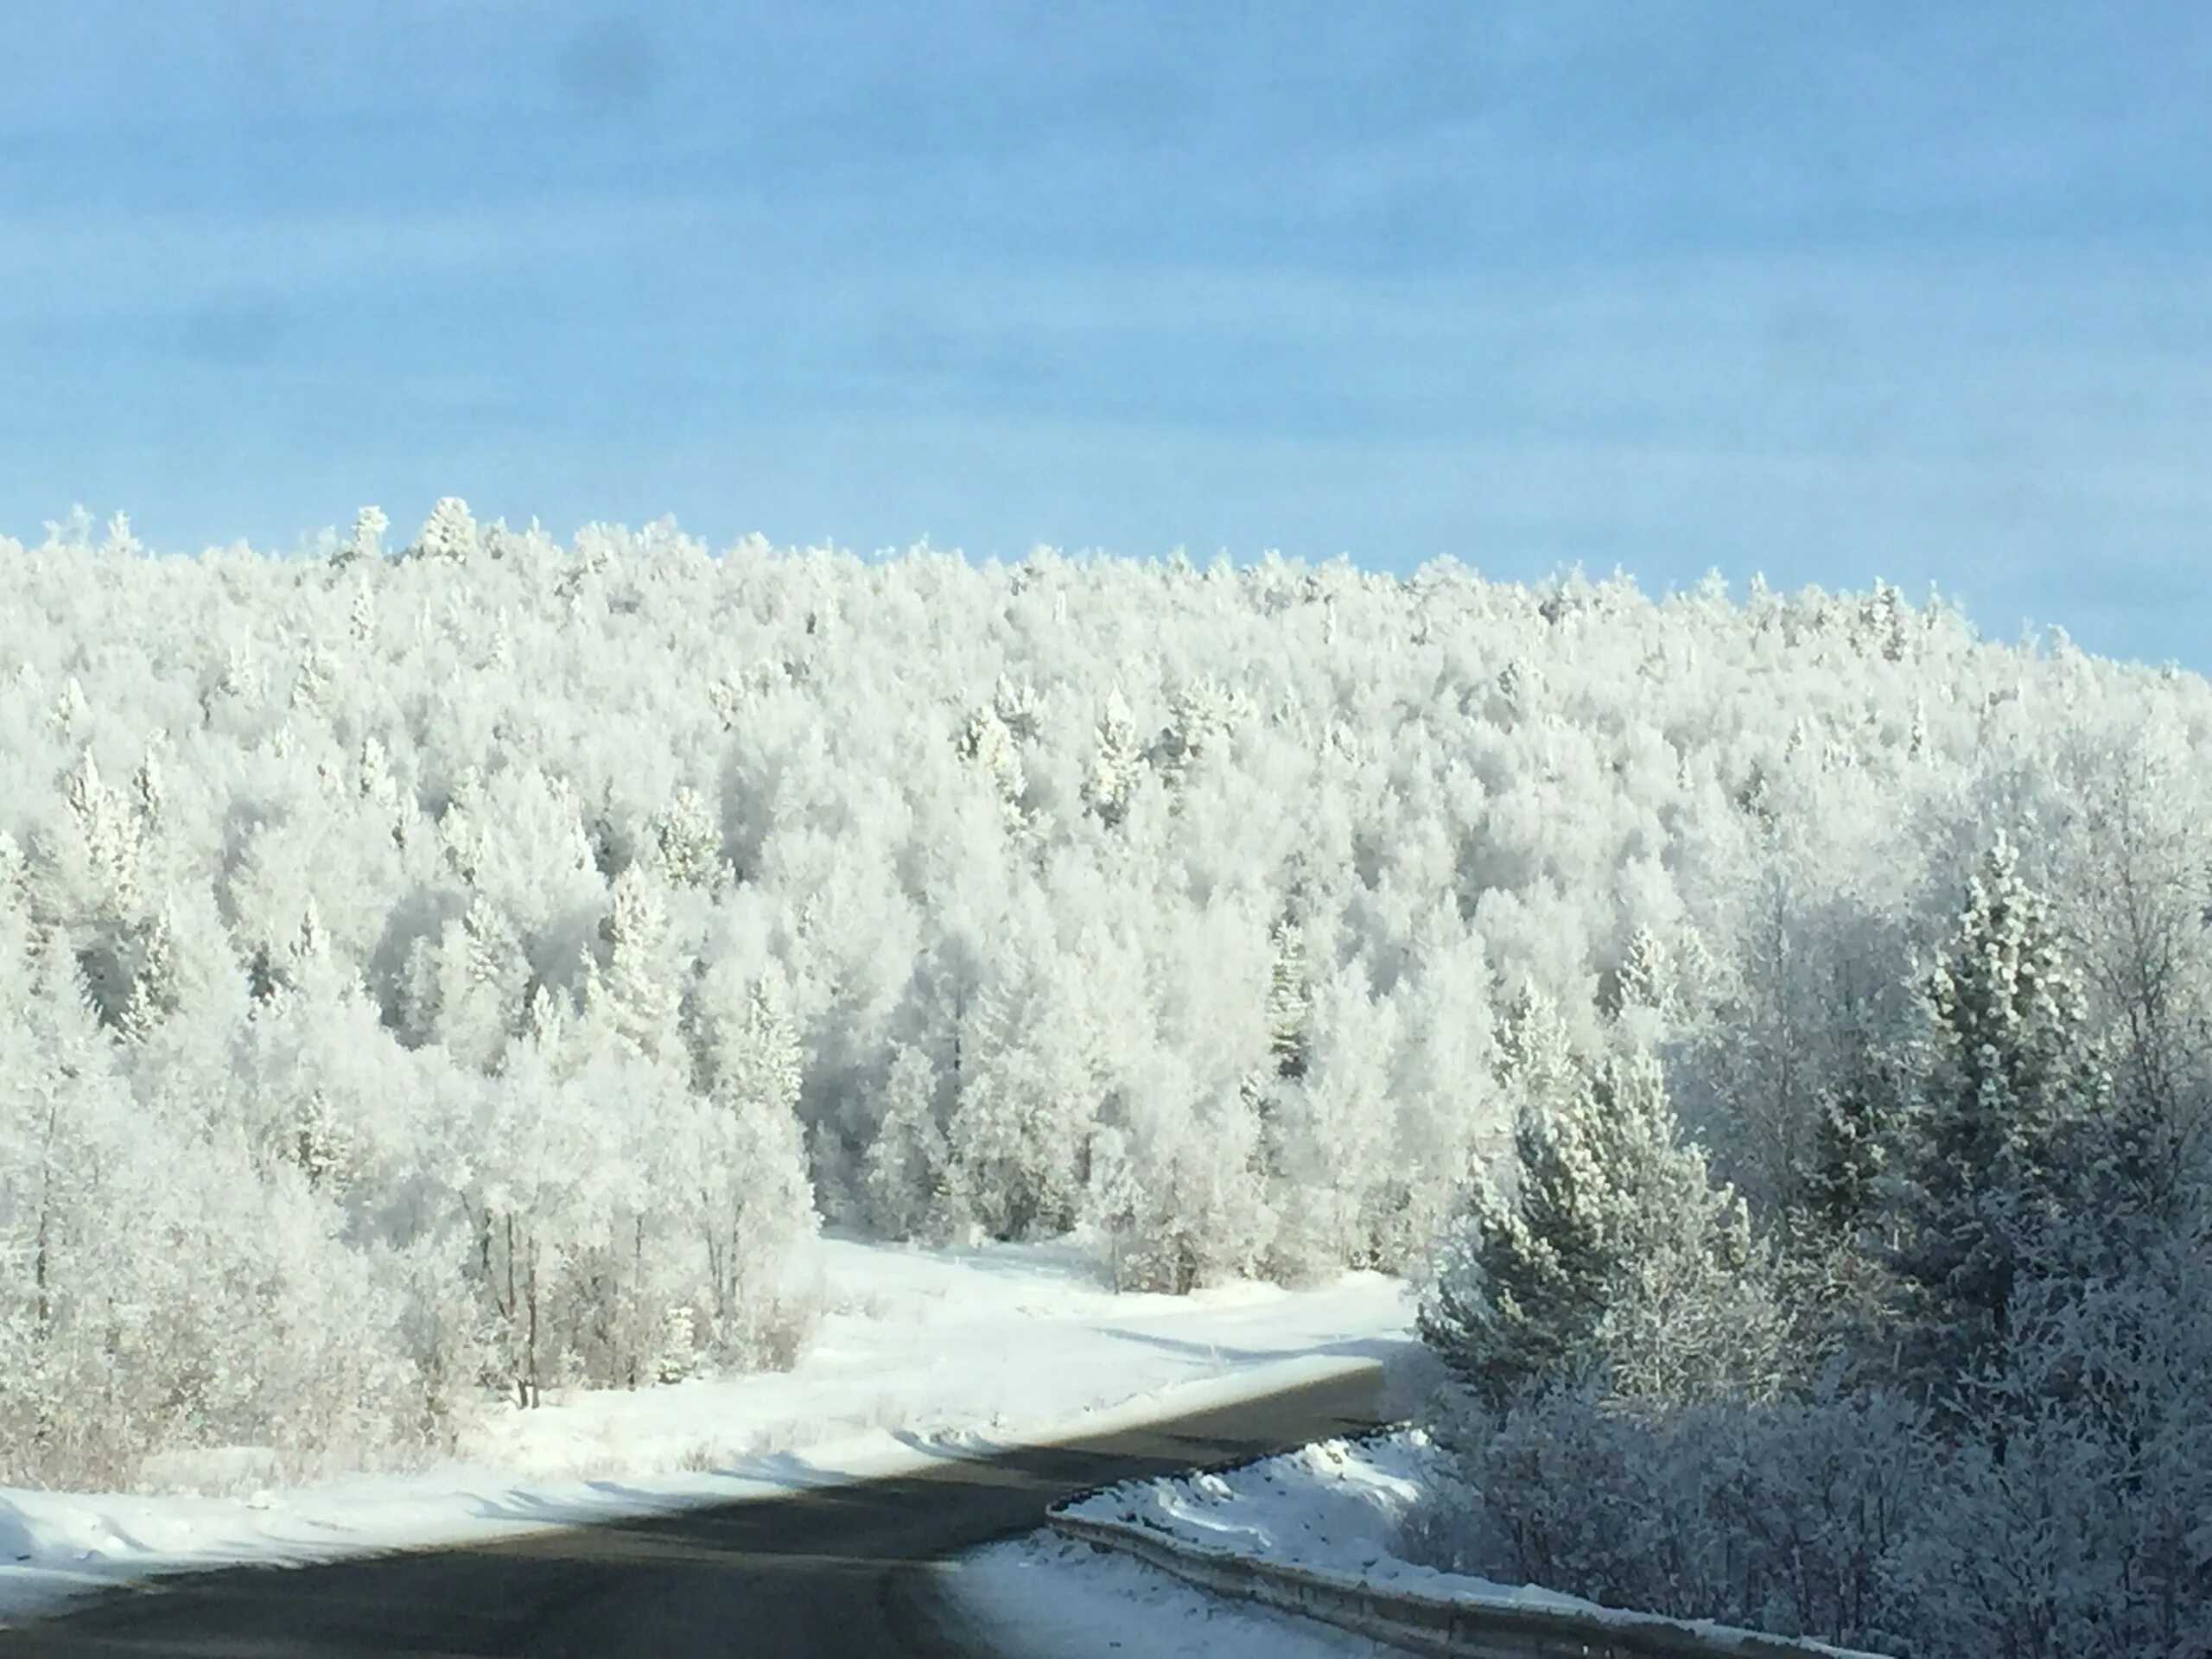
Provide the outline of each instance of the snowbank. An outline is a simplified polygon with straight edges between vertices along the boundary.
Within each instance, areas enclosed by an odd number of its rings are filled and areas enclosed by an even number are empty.
[[[1230,1470],[1125,1483],[1068,1504],[1062,1512],[1077,1520],[1166,1537],[1198,1552],[1224,1554],[1306,1572],[1369,1590],[1471,1606],[1576,1614],[1609,1626],[1662,1626],[1694,1635],[1711,1649],[1786,1647],[1849,1659],[1880,1659],[1809,1642],[1786,1643],[1707,1621],[1682,1621],[1616,1609],[1532,1585],[1510,1585],[1407,1562],[1394,1553],[1395,1540],[1426,1484],[1440,1472],[1440,1459],[1423,1433],[1409,1429],[1357,1440],[1328,1440]],[[971,1597],[1005,1622],[1019,1622],[1035,1592],[1008,1585],[1002,1571],[977,1577]],[[1032,1567],[1058,1560],[1078,1562],[1086,1552],[1061,1540],[1039,1536],[1024,1542]]]
[[[1128,1483],[1103,1490],[1066,1508],[1083,1519],[1141,1527],[1184,1541],[1296,1567],[1354,1576],[1370,1584],[1442,1595],[1583,1611],[1597,1611],[1594,1604],[1532,1586],[1510,1586],[1408,1563],[1393,1553],[1397,1533],[1438,1467],[1436,1455],[1423,1433],[1409,1429],[1360,1440],[1330,1440],[1230,1470]]]
[[[1344,1659],[1386,1652],[1372,1642],[1313,1621],[1224,1600],[1135,1562],[1043,1533],[976,1552],[946,1573],[944,1585],[951,1597],[979,1625],[997,1634],[1007,1651],[1052,1655],[1064,1659]]]
[[[262,1465],[247,1448],[170,1465],[237,1488],[214,1495],[91,1495],[0,1490],[0,1624],[39,1611],[76,1592],[150,1573],[251,1561],[299,1562],[409,1545],[461,1542],[653,1510],[764,1495],[898,1471],[1016,1442],[1046,1440],[1221,1403],[1395,1357],[1408,1345],[1407,1293],[1397,1281],[1361,1274],[1309,1292],[1242,1284],[1180,1298],[1110,1292],[1082,1252],[1061,1244],[935,1251],[824,1238],[814,1265],[828,1313],[806,1355],[791,1372],[548,1399],[537,1411],[488,1407],[453,1461],[410,1476],[364,1477],[307,1489],[268,1491],[250,1485]]]

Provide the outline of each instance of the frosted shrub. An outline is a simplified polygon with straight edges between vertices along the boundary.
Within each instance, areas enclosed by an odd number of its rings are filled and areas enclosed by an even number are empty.
[[[1995,1650],[2024,1655],[2186,1654],[2203,1651],[2212,1633],[2212,1406],[2203,1389],[2212,1369],[2212,1313],[2202,1291],[2209,1263],[2201,1248],[2164,1250],[2118,1282],[2039,1280],[2024,1287],[2018,1299],[2007,1363],[1989,1377],[1978,1408],[1999,1432],[1963,1446],[1950,1468],[1942,1510],[1903,1557],[1900,1573],[1936,1652]]]
[[[658,1359],[654,1370],[655,1380],[666,1383],[679,1382],[692,1375],[697,1364],[698,1336],[694,1312],[688,1305],[672,1305],[664,1311]]]
[[[2185,1087],[2139,1058],[2133,1082],[2107,1064],[2111,1054],[2171,1058],[2196,1039],[2177,988],[2174,938],[2155,947],[2162,987],[2100,1028],[2068,934],[2006,836],[1977,860],[1963,904],[1880,1056],[1862,1027],[1840,1043],[1772,1218],[1784,1269],[1748,1300],[1758,1274],[1685,1270],[1708,1259],[1679,1244],[1689,1205],[1605,1148],[1655,1145],[1631,1097],[1552,1088],[1550,1117],[1523,1128],[1512,1197],[1485,1192],[1446,1247],[1422,1327],[1457,1382],[1433,1410],[1433,1431],[1457,1468],[1410,1536],[1437,1560],[1522,1575],[1611,1603],[1941,1659],[2197,1659],[2212,1628],[2212,1325],[2207,1172],[2190,1135],[2205,1074]]]
[[[1587,1384],[1541,1393],[1516,1403],[1499,1421],[1458,1435],[1457,1484],[1414,1535],[1417,1548],[1437,1564],[1572,1589],[1608,1605],[1695,1618],[1721,1617],[1782,1633],[1878,1646],[1904,1625],[1889,1556],[1922,1520],[1933,1448],[1913,1408],[1878,1398],[1766,1405],[1721,1400],[1664,1409],[1619,1400]]]
[[[1897,1596],[1910,1611],[1911,1630],[1931,1655],[1998,1654],[2044,1659],[2196,1654],[2212,1632],[2212,1541],[2204,1537],[2207,1489],[2200,1427],[2194,1464],[2152,1464],[2152,1458],[2185,1451],[2170,1445],[2133,1447],[2100,1433],[2072,1412],[2061,1412],[2012,1427],[2001,1447],[1972,1442],[1960,1449],[1929,1495],[1926,1521],[1902,1541],[1891,1567]]]

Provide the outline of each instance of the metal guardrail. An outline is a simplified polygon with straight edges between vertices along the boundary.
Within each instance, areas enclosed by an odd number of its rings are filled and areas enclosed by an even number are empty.
[[[1060,1535],[1134,1559],[1203,1590],[1309,1618],[1433,1659],[1880,1659],[1880,1656],[1845,1656],[1831,1646],[1639,1614],[1619,1615],[1465,1599],[1373,1586],[1346,1574],[1268,1561],[1219,1548],[1184,1541],[1152,1528],[1071,1515],[1062,1504],[1048,1513],[1048,1526]]]

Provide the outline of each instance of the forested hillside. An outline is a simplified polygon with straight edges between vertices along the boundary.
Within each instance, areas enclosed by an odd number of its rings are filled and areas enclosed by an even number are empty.
[[[667,525],[549,536],[478,524],[453,500],[401,547],[373,511],[317,557],[144,557],[122,523],[0,548],[0,1480],[130,1481],[153,1446],[274,1443],[302,1471],[435,1448],[465,1398],[569,1381],[620,1386],[775,1359],[804,1338],[805,1296],[782,1265],[818,1217],[891,1236],[1036,1236],[1082,1228],[1122,1283],[1154,1287],[1422,1263],[1474,1172],[1510,1173],[1528,1034],[1656,1073],[1760,1227],[1804,1207],[1842,1084],[1904,1041],[1976,862],[2003,833],[2075,957],[2115,1075],[2194,1101],[2206,1072],[2209,687],[2196,676],[2088,659],[2063,641],[1984,643],[1950,607],[1897,592],[1642,595],[1626,581],[1495,584],[1446,563],[1401,580],[1352,569],[1035,556],[1001,567],[925,549],[882,560],[742,543],[716,556]]]

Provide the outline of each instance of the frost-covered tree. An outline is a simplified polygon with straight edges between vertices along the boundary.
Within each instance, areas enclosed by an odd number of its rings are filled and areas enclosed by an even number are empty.
[[[1270,932],[1274,955],[1271,969],[1267,1011],[1271,1054],[1278,1077],[1294,1080],[1303,1077],[1306,1070],[1311,990],[1303,932],[1294,920],[1280,920]]]
[[[1014,1238],[1063,1231],[1077,1218],[1091,1135],[1103,1096],[1099,1056],[1087,1030],[1087,1012],[1075,982],[1075,966],[1041,942],[1033,953],[1016,957],[982,986],[965,1013],[959,1036],[963,1068],[947,1129],[959,1189],[983,1231],[996,1238]]]
[[[368,505],[359,509],[350,532],[334,557],[333,563],[340,565],[359,562],[373,561],[382,556],[382,537],[391,523],[385,514],[377,506]]]
[[[364,646],[372,643],[377,636],[378,615],[373,590],[365,581],[355,585],[347,614],[349,631],[355,645]]]
[[[775,983],[764,976],[747,987],[741,1012],[719,1011],[709,1023],[707,1094],[694,1112],[697,1136],[695,1170],[700,1197],[700,1225],[706,1260],[708,1340],[725,1358],[757,1359],[775,1318],[785,1260],[795,1244],[812,1233],[815,1211],[797,1110],[803,1083],[801,1046]]]
[[[177,1012],[182,1000],[175,935],[176,925],[173,906],[165,903],[152,918],[143,936],[128,997],[121,1016],[122,1029],[131,1039],[143,1041],[164,1020]]]
[[[1139,1069],[1116,1115],[1125,1127],[1110,1123],[1092,1150],[1090,1216],[1107,1238],[1109,1269],[1117,1287],[1180,1293],[1251,1271],[1268,1245],[1274,1222],[1257,1163],[1258,1124],[1247,1101],[1233,1090],[1205,1097],[1181,1068],[1166,1060]]]
[[[1145,769],[1144,749],[1125,699],[1117,685],[1109,692],[1096,733],[1095,752],[1087,779],[1087,802],[1091,810],[1110,826],[1122,822]]]
[[[414,551],[423,558],[462,562],[473,556],[480,548],[480,532],[465,501],[456,496],[439,498],[416,537]]]
[[[635,865],[617,877],[612,886],[610,906],[598,932],[606,954],[588,958],[586,1013],[634,1052],[651,1061],[672,1058],[678,1052],[681,993],[664,897],[656,883]]]
[[[2005,1337],[2023,1260],[2061,1195],[2058,1164],[2069,1127],[2102,1105],[2108,1091],[2094,1050],[2081,988],[2050,922],[2047,905],[2020,870],[2018,849],[2001,834],[1980,862],[1947,950],[1923,989],[1929,1030],[1925,1072],[1902,1130],[1904,1166],[1894,1201],[1900,1241],[1891,1263],[1913,1294],[1917,1330],[1929,1350],[1927,1380],[1939,1395],[1984,1363]]]
[[[1230,740],[1254,712],[1249,698],[1236,688],[1202,676],[1191,681],[1179,690],[1171,702],[1168,721],[1154,747],[1164,775],[1173,783],[1184,782],[1207,751]]]
[[[1370,974],[1356,963],[1322,987],[1311,1011],[1313,1064],[1294,1083],[1281,1078],[1260,1095],[1270,1173],[1286,1192],[1298,1195],[1278,1218],[1273,1256],[1281,1275],[1296,1281],[1350,1266],[1373,1267],[1382,1263],[1382,1209],[1392,1138],[1390,1055],[1395,1045],[1395,1007],[1374,998]]]
[[[991,710],[1017,743],[1037,741],[1042,734],[1044,716],[1042,700],[1034,684],[1001,674],[995,682]]]
[[[1622,1011],[1640,1010],[1663,1019],[1674,1010],[1676,989],[1673,968],[1665,942],[1649,925],[1639,925],[1631,938],[1618,974],[1618,1002]]]
[[[435,1039],[457,1062],[474,1071],[493,1071],[505,1056],[510,1041],[521,1027],[530,973],[518,934],[492,900],[479,893],[472,895],[460,917],[447,925],[437,947],[434,1028]]]
[[[696,790],[686,785],[678,788],[654,823],[654,846],[660,871],[672,887],[705,889],[714,887],[726,874],[720,828],[704,798]]]
[[[963,724],[958,741],[958,753],[986,779],[1008,829],[1019,830],[1027,817],[1022,804],[1027,782],[1015,736],[993,709],[972,712]]]
[[[435,1451],[486,1374],[514,1392],[774,1360],[800,1325],[779,1252],[798,1248],[798,1170],[839,1222],[931,1235],[1053,1233],[1071,1223],[1125,1277],[1173,1287],[1414,1262],[1478,1173],[1515,1193],[1510,1124],[1536,1105],[1567,1113],[1639,1049],[1662,1054],[1681,1138],[1747,1200],[1791,1300],[1910,1243],[1897,1184],[1917,1181],[1910,1102],[1943,1069],[1915,986],[1950,935],[1933,897],[1997,823],[2019,844],[2079,980],[2110,1107],[2071,1115],[2044,1163],[2052,1177],[2019,1294],[2085,1306],[2092,1279],[2117,1287],[2187,1235],[2200,1204],[2212,975],[2202,921],[2212,689],[2055,645],[1980,639],[1952,607],[1760,587],[1643,598],[1625,580],[1481,581],[1442,560],[1407,580],[1279,560],[1205,569],[1046,555],[1013,566],[778,550],[755,539],[712,557],[671,525],[588,527],[567,544],[447,512],[435,557],[359,558],[337,572],[229,549],[193,559],[118,558],[89,514],[0,548],[0,834],[29,944],[2,1063],[79,1106],[55,1190],[143,1224],[70,1233],[73,1308],[39,1398],[102,1402],[73,1438],[4,1442],[23,1479],[134,1478],[162,1443],[283,1446],[334,1466]],[[741,1132],[719,1053],[753,987],[777,986],[797,1103]],[[1854,1389],[1892,1354],[1860,1329],[1886,1305],[1855,1286],[1850,1319],[1799,1322]],[[1624,1274],[1687,1332],[1711,1323],[1675,1279]],[[2064,1374],[2010,1343],[1993,1353],[1986,1387]],[[502,937],[489,974],[466,972],[473,912]]]
[[[1865,1046],[1846,1055],[1834,1076],[1821,1086],[1808,1148],[1798,1167],[1793,1192],[1794,1207],[1813,1237],[1824,1242],[1852,1241],[1877,1216],[1883,1204],[1882,1179],[1891,1164],[1901,1107],[1901,1090],[1892,1065]]]
[[[1666,1399],[1720,1385],[1760,1391],[1773,1387],[1779,1370],[1779,1322],[1765,1300],[1746,1209],[1738,1195],[1710,1179],[1701,1152],[1681,1141],[1656,1063],[1641,1055],[1599,1060],[1561,1104],[1527,1109],[1516,1130],[1510,1191],[1486,1179],[1473,1190],[1465,1217],[1446,1241],[1441,1268],[1420,1316],[1422,1334],[1462,1388],[1495,1408],[1528,1384],[1566,1382],[1593,1371],[1630,1395]]]
[[[926,1052],[904,1045],[894,1052],[884,1090],[880,1123],[867,1154],[864,1179],[872,1222],[889,1237],[911,1237],[935,1223],[947,1173],[948,1149],[937,1105],[938,1077]]]

